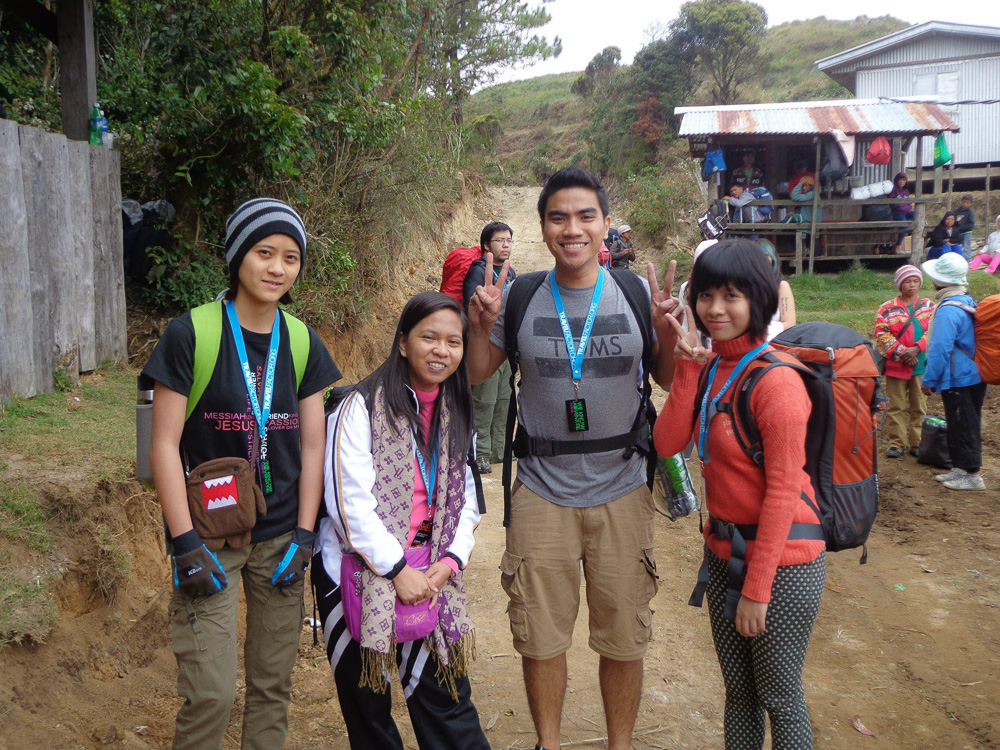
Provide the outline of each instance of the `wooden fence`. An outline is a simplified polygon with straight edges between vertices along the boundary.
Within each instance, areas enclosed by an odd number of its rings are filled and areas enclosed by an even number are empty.
[[[55,371],[61,371],[77,382],[79,373],[95,369],[101,363],[126,358],[126,325],[122,247],[120,164],[119,153],[7,120],[0,120],[0,310],[0,399],[15,395],[27,397],[53,391]]]

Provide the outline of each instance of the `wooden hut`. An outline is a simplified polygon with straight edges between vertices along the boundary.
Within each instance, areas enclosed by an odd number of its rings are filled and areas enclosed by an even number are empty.
[[[908,253],[914,262],[922,256],[926,198],[922,193],[923,150],[933,147],[933,138],[944,132],[958,132],[959,126],[935,103],[876,100],[846,100],[683,107],[675,108],[675,114],[682,117],[679,134],[688,139],[692,156],[702,159],[709,150],[722,150],[727,169],[708,178],[708,199],[715,200],[726,194],[735,169],[743,166],[743,154],[754,153],[756,165],[763,171],[763,182],[775,199],[759,203],[774,206],[766,222],[729,224],[728,235],[752,235],[769,238],[798,273],[813,269],[817,262],[848,259],[855,264],[893,252],[900,231],[913,238]],[[915,150],[917,172],[912,191],[915,214],[913,221],[861,220],[866,206],[884,206],[901,201],[884,197],[859,199],[851,196],[873,176],[865,155],[873,140],[884,135],[892,147],[890,159],[877,176],[888,180],[905,166],[908,152]],[[820,188],[812,192],[811,221],[797,224],[782,223],[780,218],[804,204],[791,200],[782,188],[793,174],[793,164],[804,161]],[[844,158],[846,169],[831,171],[831,156],[835,148]]]

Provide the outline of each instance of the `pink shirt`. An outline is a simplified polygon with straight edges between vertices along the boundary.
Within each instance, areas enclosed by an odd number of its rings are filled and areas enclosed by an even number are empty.
[[[418,463],[415,457],[414,462],[414,488],[410,520],[410,527],[407,539],[407,547],[412,543],[422,523],[433,519],[434,507],[428,504],[428,493]],[[414,388],[419,404],[419,417],[421,434],[426,437],[429,433],[434,414],[439,388],[431,392],[424,392],[418,389]],[[453,574],[458,572],[458,563],[453,558],[446,556],[440,560],[452,569]]]

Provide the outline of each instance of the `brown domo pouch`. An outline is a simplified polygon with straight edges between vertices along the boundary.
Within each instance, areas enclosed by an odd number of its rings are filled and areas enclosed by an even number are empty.
[[[256,523],[257,515],[266,515],[266,504],[262,491],[255,483],[250,465],[246,459],[235,457],[223,457],[204,462],[190,471],[186,481],[187,493],[192,522],[208,549],[218,552],[227,542],[233,549],[241,549],[250,542],[252,529]]]

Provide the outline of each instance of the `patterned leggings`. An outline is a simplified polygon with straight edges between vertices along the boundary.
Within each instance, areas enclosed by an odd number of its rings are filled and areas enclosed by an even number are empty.
[[[706,593],[715,647],[726,687],[724,731],[726,750],[762,750],[765,736],[765,710],[770,720],[773,750],[811,750],[813,746],[812,728],[802,684],[802,671],[811,632],[820,604],[826,575],[825,553],[810,563],[779,567],[773,584],[764,633],[751,638],[740,636],[733,623],[723,617],[726,590],[728,561],[709,553],[709,581]]]

